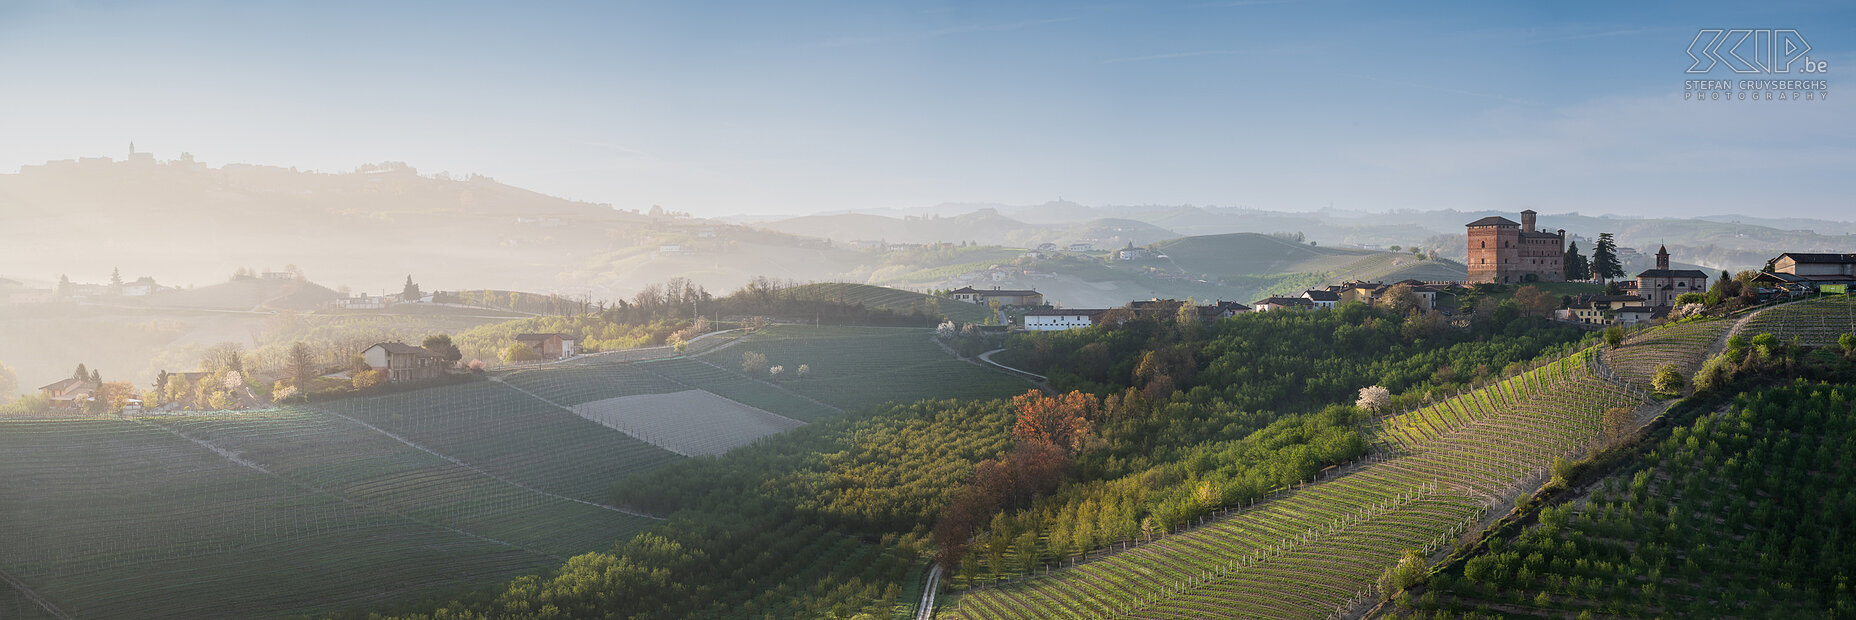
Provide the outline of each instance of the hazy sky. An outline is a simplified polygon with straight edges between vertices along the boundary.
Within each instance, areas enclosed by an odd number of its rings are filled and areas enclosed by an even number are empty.
[[[50,159],[122,154],[130,141],[166,160],[186,151],[211,164],[246,162],[342,171],[369,161],[404,160],[426,172],[480,173],[539,191],[627,208],[654,205],[712,215],[928,205],[944,201],[1205,204],[1283,209],[1491,208],[1657,215],[1731,212],[1849,218],[1856,200],[1856,110],[1844,81],[1856,79],[1856,2],[1482,3],[1415,7],[1360,1],[1134,2],[1102,5],[903,2],[783,3],[636,3],[168,2],[0,0],[0,173]],[[1805,78],[1811,75],[1688,75],[1687,48],[1702,28],[1796,29],[1829,68],[1826,101],[1684,102],[1684,79]]]

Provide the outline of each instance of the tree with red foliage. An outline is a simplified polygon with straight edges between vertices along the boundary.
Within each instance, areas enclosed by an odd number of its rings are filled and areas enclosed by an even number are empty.
[[[1048,397],[1035,389],[1012,399],[1018,411],[1017,421],[1013,430],[1013,439],[1022,444],[1055,446],[1071,454],[1081,450],[1101,410],[1100,401],[1093,395],[1077,391],[1054,397]]]

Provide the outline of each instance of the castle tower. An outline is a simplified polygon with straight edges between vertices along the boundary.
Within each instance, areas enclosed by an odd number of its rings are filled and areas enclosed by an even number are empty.
[[[1666,249],[1666,246],[1659,246],[1659,250],[1656,256],[1656,269],[1662,270],[1666,270],[1670,269],[1669,264],[1669,255]]]
[[[1468,281],[1475,283],[1515,283],[1537,281],[1560,281],[1564,279],[1563,261],[1565,234],[1563,230],[1556,233],[1537,230],[1536,213],[1530,209],[1520,212],[1521,223],[1497,216],[1489,216],[1467,224],[1468,250]]]

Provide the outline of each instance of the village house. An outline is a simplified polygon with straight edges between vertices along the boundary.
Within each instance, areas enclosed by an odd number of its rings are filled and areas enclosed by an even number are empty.
[[[120,294],[125,297],[137,297],[150,295],[160,290],[160,287],[152,277],[144,276],[132,282],[123,284],[120,290]]]
[[[1072,243],[1067,246],[1067,251],[1076,252],[1093,252],[1094,250],[1093,244],[1089,243]]]
[[[1644,299],[1646,305],[1650,307],[1672,307],[1680,295],[1693,292],[1700,293],[1706,291],[1708,275],[1701,270],[1674,270],[1669,268],[1669,255],[1665,247],[1659,249],[1656,258],[1656,268],[1638,274],[1636,282],[1630,286],[1632,293]]]
[[[1856,253],[1799,253],[1787,252],[1779,256],[1774,262],[1773,273],[1793,276],[1792,281],[1808,282],[1814,287],[1824,284],[1856,284]]]
[[[1042,294],[1034,290],[976,289],[969,286],[949,292],[949,296],[954,300],[983,305],[996,300],[1003,306],[1022,306],[1031,307],[1044,305]]]
[[[1304,292],[1303,298],[1307,299],[1313,303],[1315,307],[1322,308],[1332,308],[1340,301],[1340,296],[1336,291],[1327,289],[1311,289]]]
[[[1148,248],[1135,247],[1130,241],[1126,247],[1117,251],[1116,256],[1117,260],[1128,261],[1138,260],[1149,257],[1152,253]]]
[[[1624,308],[1644,307],[1645,299],[1635,295],[1583,295],[1557,311],[1556,318],[1577,323],[1596,325],[1604,325],[1618,322],[1617,315]]]
[[[365,294],[361,294],[352,297],[337,299],[333,303],[336,307],[346,309],[384,309],[390,302],[386,296],[369,296]]]
[[[1314,302],[1305,297],[1291,297],[1274,296],[1255,302],[1251,306],[1253,311],[1260,312],[1287,309],[1313,309],[1315,306]]]
[[[1249,306],[1233,301],[1218,300],[1212,304],[1198,306],[1201,319],[1207,322],[1233,317],[1252,310]]]
[[[563,359],[576,355],[575,340],[567,334],[555,333],[526,333],[515,336],[516,342],[526,345],[535,352],[542,359]]]
[[[362,352],[363,358],[372,369],[381,371],[387,382],[396,383],[434,379],[443,374],[443,361],[439,355],[426,349],[397,342],[383,342],[372,345]]]
[[[98,385],[87,380],[72,378],[68,378],[39,388],[50,401],[50,406],[56,409],[73,408],[90,399],[98,389]]]
[[[1023,320],[1024,329],[1028,331],[1059,331],[1093,326],[1107,310],[1103,309],[1036,309],[1025,313]]]

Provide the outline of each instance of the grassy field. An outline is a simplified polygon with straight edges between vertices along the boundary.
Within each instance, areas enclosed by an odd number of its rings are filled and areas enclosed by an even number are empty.
[[[1023,381],[955,359],[932,342],[930,329],[776,326],[745,338],[734,346],[705,355],[702,359],[727,369],[739,371],[743,352],[757,352],[766,355],[771,364],[784,365],[789,374],[801,364],[810,365],[810,377],[778,382],[787,389],[842,409],[861,409],[888,402],[911,402],[926,398],[995,398],[1021,393],[1031,387]]]
[[[816,283],[796,286],[782,291],[782,295],[803,299],[814,299],[855,304],[860,303],[869,307],[883,308],[905,313],[918,310],[926,314],[940,313],[957,322],[970,323],[983,321],[990,313],[986,306],[966,303],[915,292],[865,284],[843,283]]]
[[[349,464],[324,459],[366,455],[372,448],[345,448],[340,455],[323,456],[318,449],[342,442],[310,441],[294,451],[331,467],[329,472],[295,466],[262,453],[241,454],[238,461],[170,431],[167,426],[126,420],[54,421],[0,421],[0,505],[7,507],[0,519],[8,534],[0,559],[6,571],[74,617],[260,617],[333,610],[385,601],[426,590],[493,582],[559,562],[551,554],[461,530],[457,500],[418,516],[398,511],[403,505],[379,505],[358,478],[341,484],[331,477],[373,464],[393,464],[371,474],[377,491],[391,491],[398,485],[443,493],[452,478],[398,475],[442,470],[445,463],[435,457],[380,453]],[[297,445],[296,438],[329,435],[318,427],[327,417],[290,413],[239,421],[201,417],[168,424],[220,426],[225,432],[251,431],[278,446]],[[225,451],[255,447],[253,441],[239,441]]]
[[[0,569],[74,617],[262,617],[325,613],[372,606],[463,587],[485,585],[560,566],[564,558],[630,538],[656,522],[609,506],[613,482],[680,461],[679,455],[576,415],[560,405],[698,389],[804,422],[879,403],[931,397],[999,397],[1021,392],[1028,384],[955,359],[932,343],[929,330],[782,326],[762,331],[701,358],[611,355],[496,374],[497,379],[325,402],[265,412],[181,414],[128,419],[0,420],[0,559]],[[739,355],[758,350],[791,369],[809,362],[814,376],[775,382],[742,375]],[[718,452],[708,440],[728,434],[712,420],[708,428],[671,429],[696,453]],[[0,612],[9,617],[38,615],[39,610],[16,591],[0,597]],[[699,427],[703,416],[671,414]]]

